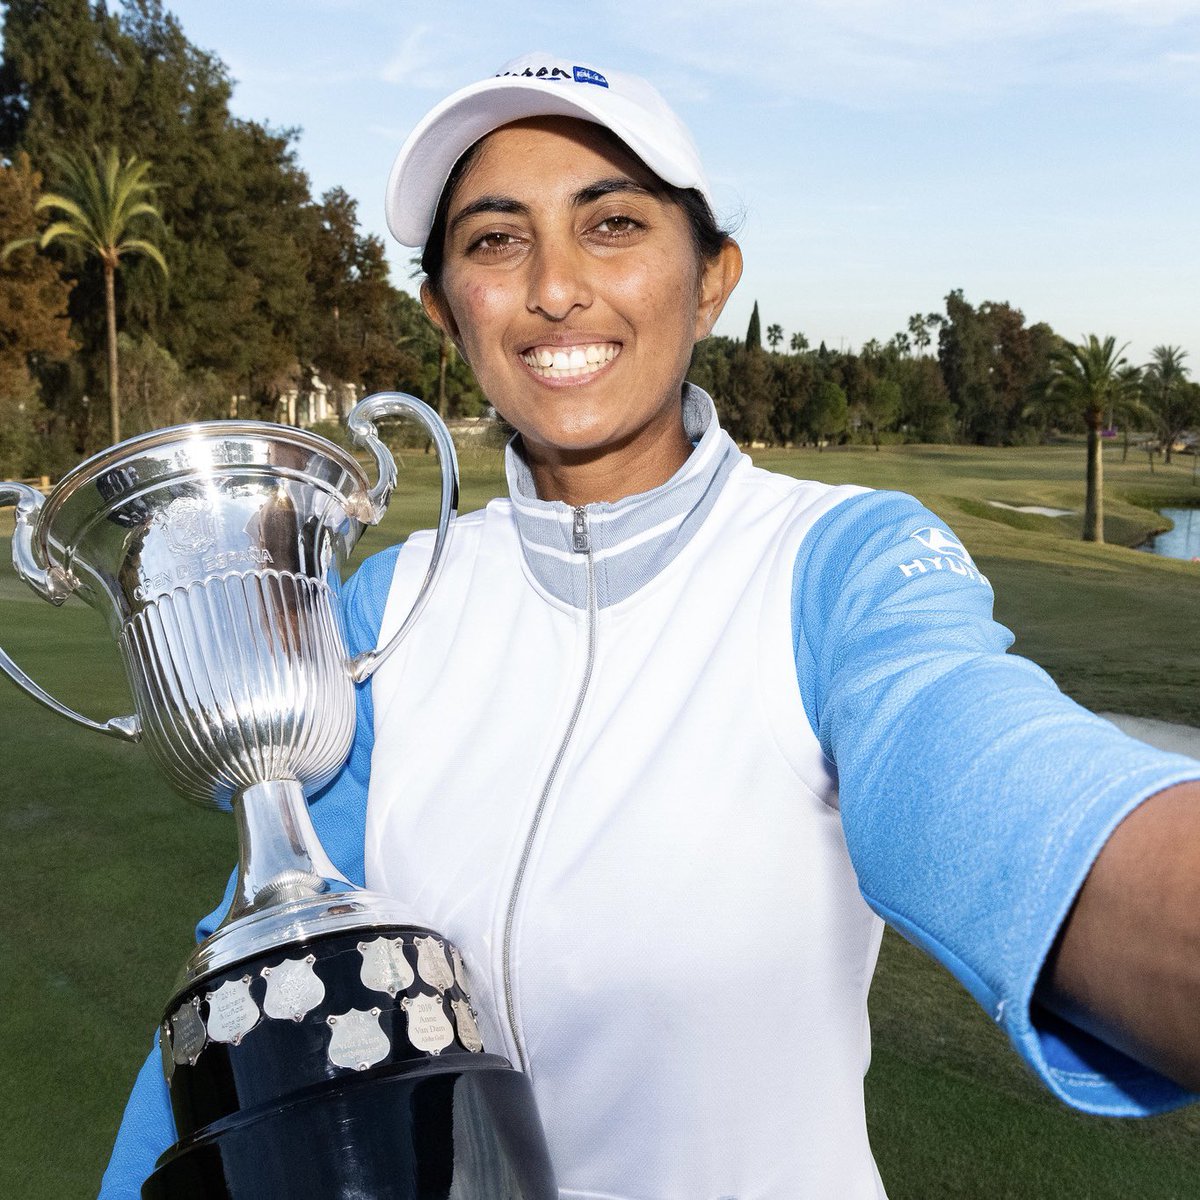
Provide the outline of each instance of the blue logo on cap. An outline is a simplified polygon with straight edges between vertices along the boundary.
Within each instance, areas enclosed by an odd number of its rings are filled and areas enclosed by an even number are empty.
[[[573,77],[575,82],[588,83],[607,88],[609,83],[604,76],[598,72],[584,67],[573,66]]]

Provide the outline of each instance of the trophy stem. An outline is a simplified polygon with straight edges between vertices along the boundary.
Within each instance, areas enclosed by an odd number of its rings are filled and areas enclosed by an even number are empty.
[[[234,898],[223,926],[275,905],[345,890],[352,886],[330,861],[317,836],[302,786],[296,780],[276,780],[253,784],[237,793],[232,801],[239,833],[239,862]]]

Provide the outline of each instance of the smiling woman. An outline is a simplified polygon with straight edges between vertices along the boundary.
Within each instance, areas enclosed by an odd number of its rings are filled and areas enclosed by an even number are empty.
[[[1055,1095],[1090,1112],[1142,1114],[1183,1102],[1200,1077],[1199,762],[1144,747],[1064,698],[1037,667],[1005,652],[1012,637],[991,619],[992,589],[957,537],[911,497],[793,480],[756,469],[719,427],[711,399],[684,380],[693,346],[711,327],[741,273],[740,250],[715,224],[695,145],[660,96],[642,79],[534,54],[442,101],[406,141],[388,184],[388,222],[402,243],[424,247],[426,309],[461,349],[489,399],[518,432],[505,452],[510,495],[459,521],[438,592],[411,638],[360,690],[356,745],[342,774],[312,802],[313,819],[333,860],[349,878],[404,900],[462,948],[483,1042],[530,1076],[562,1196],[586,1200],[793,1200],[797,1197],[879,1200],[884,1194],[867,1141],[862,1082],[870,1052],[865,1003],[885,918],[953,971]],[[393,632],[425,576],[432,538],[423,533],[365,563],[346,590],[352,652]],[[105,1197],[131,1197],[175,1133],[155,1052],[135,1089],[104,1185]],[[420,1198],[478,1200],[466,1150],[452,1180],[421,1184]],[[394,1196],[419,1195],[398,1179]]]
[[[692,448],[683,428],[680,390],[695,342],[709,333],[740,273],[740,251],[728,238],[707,258],[696,250],[687,212],[666,193],[663,184],[606,130],[571,117],[527,118],[488,135],[442,201],[446,217],[442,268],[423,286],[422,297],[433,320],[453,337],[495,408],[518,431],[541,498],[577,504],[614,500],[664,483],[686,460]]]

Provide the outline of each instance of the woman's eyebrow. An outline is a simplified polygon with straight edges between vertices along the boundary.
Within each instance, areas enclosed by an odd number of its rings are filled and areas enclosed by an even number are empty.
[[[573,198],[574,205],[578,206],[587,204],[611,194],[620,192],[640,194],[646,196],[656,196],[660,193],[626,176],[617,176],[599,180],[582,188],[576,192]]]
[[[483,213],[498,213],[525,216],[530,214],[529,206],[511,197],[496,194],[481,196],[462,208],[449,222],[447,232],[451,233],[465,220]],[[578,190],[572,198],[572,204],[578,207],[615,193],[631,193],[654,197],[659,193],[627,176],[615,176],[595,181]]]
[[[461,222],[473,216],[483,213],[499,213],[517,215],[529,215],[529,209],[527,205],[512,198],[499,195],[485,195],[468,204],[449,221],[448,232],[453,232]]]

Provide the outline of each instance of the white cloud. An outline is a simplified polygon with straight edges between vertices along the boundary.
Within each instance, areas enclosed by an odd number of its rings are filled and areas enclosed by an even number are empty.
[[[379,71],[379,78],[385,83],[420,89],[450,91],[461,83],[460,51],[457,42],[457,36],[447,22],[437,24],[429,23],[417,24],[406,30],[398,48]]]
[[[992,95],[1050,76],[1062,82],[1111,79],[1152,81],[1164,54],[1200,35],[1200,0],[1065,0],[1059,4],[1020,0],[914,0],[902,6],[889,0],[760,0],[732,5],[725,0],[668,0],[655,10],[637,0],[624,0],[618,6],[627,22],[636,22],[642,54],[649,47],[699,94],[709,91],[718,96],[733,81],[765,102],[780,98],[818,98],[854,106],[873,107],[911,96]]]

